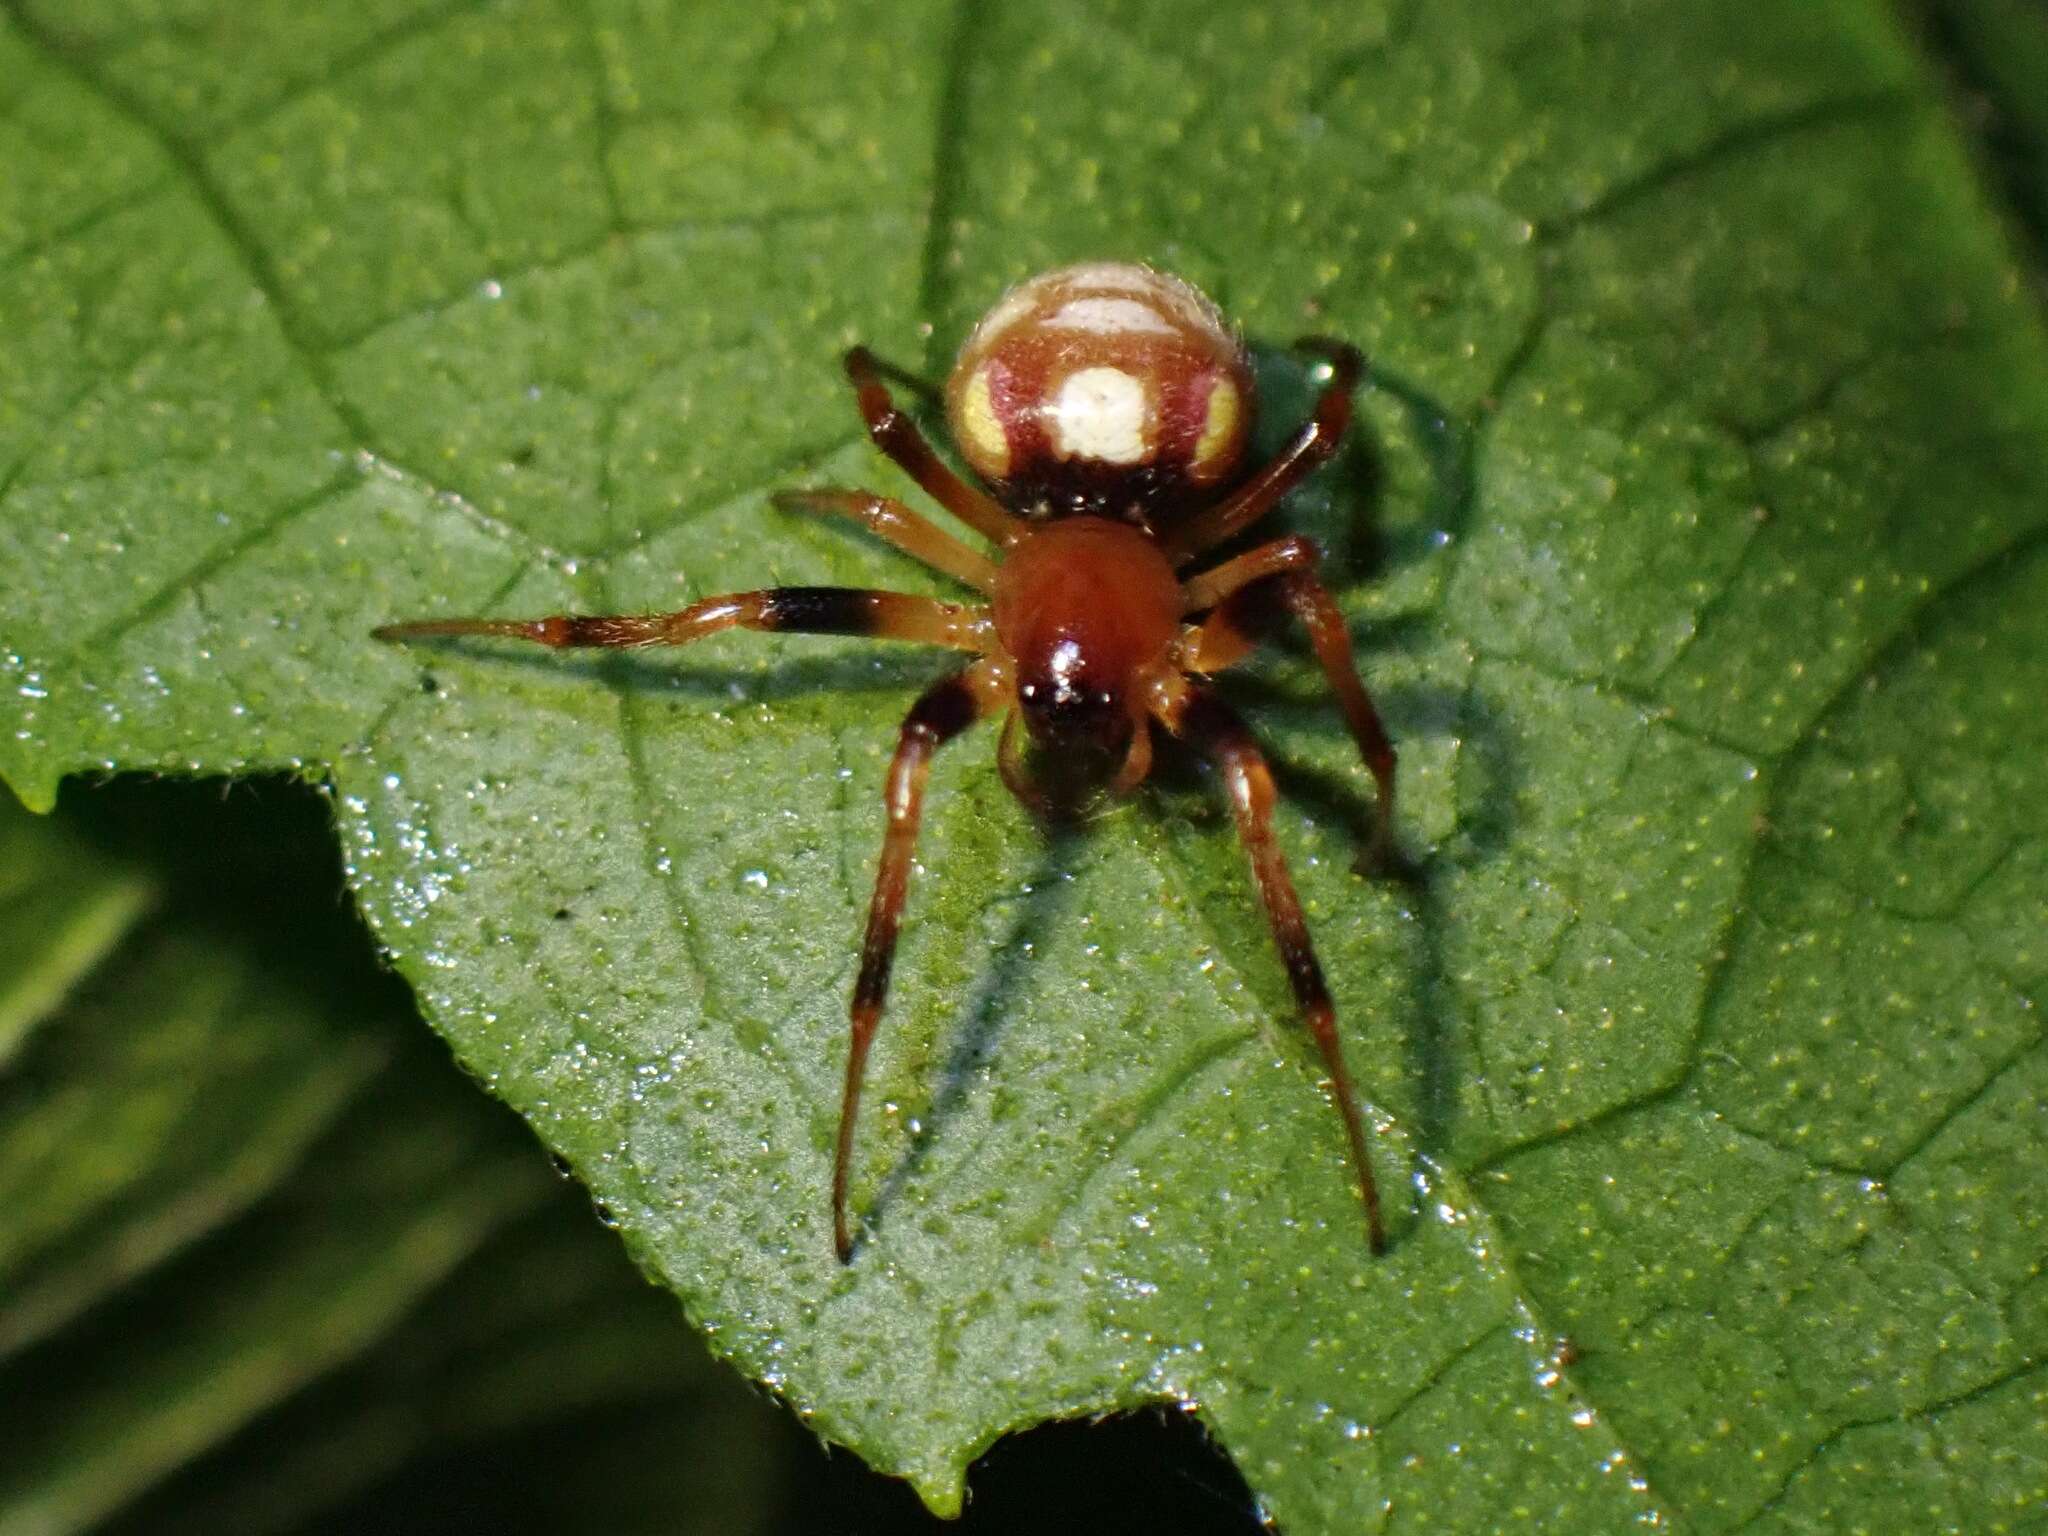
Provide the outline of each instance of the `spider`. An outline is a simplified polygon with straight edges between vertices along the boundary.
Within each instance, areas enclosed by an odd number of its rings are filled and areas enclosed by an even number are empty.
[[[1129,792],[1150,772],[1154,721],[1215,761],[1299,1010],[1321,1053],[1359,1187],[1372,1252],[1384,1251],[1385,1236],[1359,1108],[1339,1045],[1334,1010],[1272,824],[1275,784],[1249,726],[1203,679],[1251,652],[1259,615],[1276,601],[1301,622],[1377,790],[1374,854],[1390,850],[1396,755],[1356,670],[1346,626],[1318,572],[1319,548],[1303,535],[1283,536],[1186,575],[1202,556],[1252,527],[1338,447],[1364,363],[1353,346],[1317,337],[1298,343],[1328,369],[1311,417],[1270,462],[1240,477],[1254,397],[1247,351],[1209,299],[1187,282],[1141,265],[1103,262],[1059,267],[1006,292],[965,341],[944,392],[951,439],[986,489],[951,470],[891,399],[880,361],[858,346],[843,361],[870,438],[935,501],[994,548],[975,549],[899,501],[858,490],[796,489],[770,498],[780,509],[843,517],[987,598],[982,605],[849,587],[779,587],[706,598],[672,613],[634,615],[427,619],[375,629],[387,642],[461,636],[509,637],[558,648],[682,645],[728,629],[867,636],[955,648],[975,658],[925,691],[908,711],[885,781],[886,827],[855,987],[831,1193],[834,1247],[842,1264],[854,1257],[847,1193],[865,1065],[884,1006],[931,762],[938,749],[980,720],[1004,714],[997,761],[1006,786],[1041,817],[1059,814],[1093,791]]]

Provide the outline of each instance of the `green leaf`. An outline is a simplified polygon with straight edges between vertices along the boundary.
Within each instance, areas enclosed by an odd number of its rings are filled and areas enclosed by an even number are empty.
[[[0,76],[16,84],[0,198],[0,517],[9,781],[42,806],[66,772],[291,768],[332,780],[355,891],[435,1028],[577,1171],[716,1346],[842,1441],[951,1510],[966,1461],[1007,1428],[1161,1397],[1192,1401],[1287,1528],[1834,1529],[1886,1523],[1904,1488],[1928,1527],[1991,1528],[2048,1498],[2048,1301],[2041,1019],[2047,881],[2048,335],[1914,43],[1881,4],[1260,6],[900,5],[841,12],[568,0],[325,8],[8,2]],[[371,625],[418,614],[643,608],[780,580],[939,588],[880,549],[767,509],[772,488],[812,480],[904,489],[860,444],[833,356],[856,339],[929,374],[1007,279],[1090,254],[1153,259],[1209,287],[1260,345],[1269,441],[1300,413],[1306,383],[1278,346],[1305,328],[1354,338],[1376,361],[1360,449],[1286,513],[1322,538],[1402,756],[1407,885],[1352,874],[1368,787],[1300,650],[1286,647],[1236,691],[1282,765],[1293,859],[1398,1210],[1390,1255],[1366,1254],[1339,1136],[1211,782],[1184,766],[1069,839],[1048,841],[1000,788],[987,732],[942,759],[861,1140],[855,1196],[877,1225],[851,1270],[831,1259],[825,1197],[854,953],[895,718],[944,660],[850,643],[743,638],[632,660],[372,646]]]

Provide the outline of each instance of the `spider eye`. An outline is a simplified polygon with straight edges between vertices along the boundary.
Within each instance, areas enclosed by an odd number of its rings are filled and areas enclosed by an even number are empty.
[[[1120,707],[1116,693],[1078,669],[1078,654],[1067,654],[1065,645],[1054,651],[1045,670],[1020,682],[1017,695],[1031,733],[1041,744],[1067,746],[1085,744],[1113,747],[1129,725],[1127,712]]]

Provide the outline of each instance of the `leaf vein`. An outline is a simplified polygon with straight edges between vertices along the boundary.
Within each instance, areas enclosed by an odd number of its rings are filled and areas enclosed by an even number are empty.
[[[1952,1410],[1966,1406],[2016,1382],[2048,1371],[2048,1361],[2027,1361],[2008,1372],[1945,1399],[1924,1406],[1899,1418],[1888,1415],[1847,1421],[1817,1442],[1785,1475],[1778,1488],[1739,1525],[1731,1529],[1730,1536],[1752,1529],[1780,1507],[1801,1477],[1846,1438],[1859,1430],[1886,1427],[1903,1422],[1926,1422]]]
[[[1130,1113],[1129,1123],[1119,1128],[1115,1122],[1124,1119],[1124,1110],[1113,1110],[1097,1118],[1102,1134],[1100,1155],[1091,1161],[1078,1179],[1063,1182],[1053,1197],[1022,1229],[1032,1239],[1052,1232],[1083,1207],[1118,1164],[1123,1150],[1138,1141],[1151,1126],[1166,1119],[1176,1099],[1210,1071],[1223,1069],[1261,1039],[1257,1028],[1246,1028],[1236,1032],[1218,1034],[1187,1055],[1169,1071],[1152,1077]]]
[[[224,141],[258,127],[322,89],[333,89],[355,74],[366,71],[408,43],[425,37],[449,23],[488,9],[500,0],[448,0],[418,12],[370,35],[324,62],[316,73],[285,85],[282,89],[227,118],[211,136]]]
[[[155,589],[137,605],[90,633],[64,653],[67,658],[106,649],[165,611],[179,596],[191,593],[295,523],[301,517],[339,498],[360,481],[352,472],[331,479],[304,496],[285,503],[237,537],[199,559]]]
[[[769,235],[792,226],[863,217],[876,225],[902,219],[904,210],[866,202],[783,209],[761,215],[716,219],[680,219],[658,224],[625,224],[516,266],[491,269],[490,280],[507,289],[523,280],[559,274],[612,248],[652,239],[689,239],[751,234]],[[355,330],[332,335],[321,344],[322,352],[336,356],[356,350],[400,327],[438,317],[476,297],[476,283],[467,280],[445,293],[392,314],[377,318]]]
[[[742,1012],[731,1012],[719,1004],[714,968],[681,882],[659,868],[665,854],[656,837],[657,797],[647,756],[646,728],[640,714],[640,693],[621,671],[608,666],[600,670],[616,703],[618,731],[641,835],[645,873],[663,894],[663,907],[699,985],[705,1016],[726,1021],[757,1058],[763,1058],[791,1091],[795,1103],[808,1102],[812,1091],[783,1053],[776,1035]]]
[[[1821,132],[1845,125],[1905,116],[1911,100],[1898,88],[1871,88],[1759,115],[1621,180],[1580,207],[1537,222],[1537,240],[1549,243],[1626,212],[1639,204],[1740,159],[1806,133]]]
[[[200,147],[152,116],[139,99],[104,74],[93,62],[59,38],[30,14],[24,0],[0,0],[0,12],[8,16],[25,39],[51,63],[148,137],[217,230],[274,315],[279,337],[337,421],[361,443],[371,440],[362,417],[338,387],[323,357],[301,320],[270,254],[232,205],[224,189],[207,167]]]
[[[39,233],[11,250],[0,254],[0,277],[24,268],[59,247],[90,234],[100,226],[164,194],[170,185],[167,180],[159,179],[125,190],[98,202],[72,219]]]

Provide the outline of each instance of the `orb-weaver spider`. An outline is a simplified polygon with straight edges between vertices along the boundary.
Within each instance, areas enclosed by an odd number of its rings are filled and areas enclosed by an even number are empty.
[[[1305,536],[1285,536],[1187,576],[1182,570],[1255,523],[1337,449],[1364,364],[1354,347],[1317,338],[1303,342],[1330,370],[1310,419],[1271,461],[1232,484],[1244,456],[1254,394],[1246,350],[1209,300],[1190,284],[1139,265],[1091,262],[1043,273],[1005,294],[966,340],[945,391],[951,437],[986,491],[957,476],[892,401],[876,358],[860,347],[844,358],[870,436],[932,499],[995,547],[992,558],[896,500],[848,489],[792,491],[771,498],[779,508],[845,517],[990,600],[979,606],[883,591],[789,586],[711,597],[666,614],[422,620],[379,627],[380,640],[492,635],[566,648],[681,645],[730,628],[869,636],[953,647],[976,658],[926,691],[906,716],[885,785],[887,824],[851,1008],[851,1035],[831,1186],[835,1250],[843,1263],[854,1253],[846,1196],[866,1058],[883,1009],[932,756],[977,720],[1005,714],[997,761],[1008,787],[1041,814],[1070,805],[1079,785],[1128,792],[1151,770],[1153,721],[1215,759],[1296,999],[1326,1066],[1360,1188],[1373,1252],[1384,1250],[1384,1231],[1360,1113],[1338,1041],[1334,1011],[1272,825],[1274,781],[1247,725],[1202,679],[1251,652],[1257,608],[1276,599],[1302,623],[1377,789],[1376,854],[1390,850],[1396,756],[1357,673],[1343,618],[1318,575],[1319,549]]]

